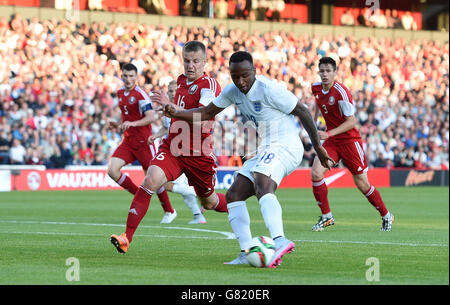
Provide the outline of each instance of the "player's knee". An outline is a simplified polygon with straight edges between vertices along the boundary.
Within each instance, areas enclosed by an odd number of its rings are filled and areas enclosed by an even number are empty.
[[[151,175],[146,175],[141,185],[148,189],[155,192],[161,188],[162,184],[156,179]]]
[[[108,167],[107,173],[109,177],[115,181],[116,181],[120,178],[121,172],[120,174],[120,170],[114,169],[116,168]]]
[[[225,195],[226,200],[228,203],[237,201],[241,200],[239,198],[239,194],[235,191],[231,189],[228,189]]]
[[[213,193],[208,197],[198,197],[201,204],[206,210],[213,210],[218,206],[219,200],[217,193]]]
[[[166,182],[164,185],[165,189],[168,191],[172,192],[173,190],[173,186],[175,185],[171,182]]]
[[[208,200],[202,199],[204,200],[200,199],[200,202],[203,207],[207,210],[214,210],[215,206],[216,206],[216,202],[212,202]]]
[[[313,167],[311,170],[311,177],[313,181],[317,181],[322,179],[324,174],[322,171],[317,168]]]
[[[354,179],[355,184],[360,191],[360,192],[364,194],[368,192],[371,186],[370,182],[366,179]]]

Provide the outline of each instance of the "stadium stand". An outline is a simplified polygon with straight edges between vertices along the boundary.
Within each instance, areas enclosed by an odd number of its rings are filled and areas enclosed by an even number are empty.
[[[263,33],[257,31],[250,33],[237,29],[226,30],[223,26],[190,27],[140,24],[131,22],[98,22],[86,23],[70,21],[27,19],[16,13],[11,19],[0,17],[0,130],[0,164],[43,164],[49,168],[60,168],[68,165],[105,164],[120,140],[120,131],[106,131],[106,118],[118,116],[116,90],[121,87],[120,68],[122,63],[133,62],[141,72],[139,82],[147,91],[167,88],[167,83],[182,72],[181,49],[183,42],[194,39],[204,41],[208,47],[208,73],[217,78],[222,87],[231,82],[227,69],[229,56],[236,50],[249,50],[254,56],[258,73],[267,75],[283,83],[312,109],[314,102],[310,92],[310,84],[318,80],[316,65],[320,57],[326,55],[335,58],[339,65],[338,78],[352,90],[358,113],[359,126],[365,145],[365,150],[372,167],[404,167],[448,169],[449,123],[449,43],[431,40],[412,40],[368,37],[359,39],[345,34],[318,36],[300,35],[275,30]],[[226,165],[238,145],[244,146],[242,134],[236,135],[235,125],[242,120],[236,108],[230,108],[217,119],[217,126],[222,132],[215,132],[216,152],[222,165]],[[299,133],[304,140],[306,154],[302,166],[310,166],[313,154],[308,147],[308,140],[299,123]],[[154,126],[155,133],[162,125],[159,120]]]

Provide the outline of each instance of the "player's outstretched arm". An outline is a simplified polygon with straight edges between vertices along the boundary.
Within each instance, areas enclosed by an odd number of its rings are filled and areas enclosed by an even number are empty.
[[[146,126],[154,122],[155,122],[154,112],[151,110],[147,110],[146,112],[145,110],[144,116],[142,119],[135,121],[127,121],[123,122],[122,127],[123,130],[125,130],[129,128],[129,127],[133,127]]]
[[[332,136],[335,136],[346,132],[350,130],[356,126],[357,120],[355,116],[351,115],[352,116],[347,116],[346,115],[345,120],[342,124],[335,128],[327,131],[328,132],[319,131],[319,135],[321,140],[324,140]]]
[[[156,134],[149,136],[148,141],[149,144],[152,144],[155,140],[168,134],[169,130],[167,127],[162,126],[158,132]]]
[[[183,120],[191,122],[198,121],[207,121],[213,118],[225,108],[218,107],[212,103],[206,105],[208,106],[185,110],[177,109],[172,104],[168,104],[164,106],[164,115],[169,117]]]
[[[334,165],[334,161],[329,157],[327,151],[321,146],[319,135],[313,119],[307,107],[298,100],[297,104],[292,112],[292,114],[296,115],[300,120],[303,126],[307,132],[311,140],[313,146],[322,165],[323,166],[328,169],[331,169],[332,165]]]

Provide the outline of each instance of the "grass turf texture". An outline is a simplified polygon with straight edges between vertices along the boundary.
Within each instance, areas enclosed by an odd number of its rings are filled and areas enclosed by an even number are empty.
[[[13,192],[0,194],[0,230],[3,239],[0,254],[0,284],[194,284],[236,284],[269,285],[289,284],[449,284],[449,206],[448,187],[414,187],[410,188],[379,188],[381,195],[396,218],[392,232],[380,232],[381,220],[377,212],[356,189],[329,189],[330,205],[337,223],[322,232],[312,232],[311,228],[320,213],[310,189],[280,190],[276,192],[282,206],[286,237],[296,242],[296,251],[285,256],[281,265],[276,269],[257,269],[248,265],[228,266],[222,263],[233,259],[239,254],[238,241],[229,238],[231,231],[226,214],[206,211],[207,225],[187,225],[192,215],[178,194],[169,193],[172,203],[179,216],[169,225],[160,225],[163,212],[157,198],[153,198],[148,212],[136,233],[127,255],[118,254],[109,241],[109,235],[123,233],[132,197],[124,191]],[[264,224],[256,199],[247,200],[253,236],[269,234]],[[72,265],[66,265],[66,260],[71,257],[79,259],[80,281],[67,281],[66,273]],[[366,272],[372,265],[365,265],[370,256],[379,260],[379,281],[367,281]]]

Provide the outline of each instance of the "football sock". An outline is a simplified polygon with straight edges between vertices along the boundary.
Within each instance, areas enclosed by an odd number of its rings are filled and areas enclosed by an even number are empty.
[[[328,199],[328,189],[324,179],[323,179],[319,181],[312,181],[313,191],[314,196],[320,209],[321,209],[322,215],[330,213],[330,209]]]
[[[250,227],[250,219],[247,207],[245,201],[238,201],[232,202],[227,204],[228,210],[228,219],[234,233],[239,243],[241,251],[248,249],[252,238]]]
[[[382,217],[386,215],[388,211],[377,189],[372,185],[371,186],[369,190],[365,195],[368,200],[378,211]]]
[[[150,202],[153,192],[142,186],[141,185],[136,193],[133,200],[129,211],[126,226],[126,230],[125,232],[130,244],[134,234],[139,224],[145,215],[149,207]]]
[[[196,194],[192,187],[186,184],[176,183],[174,183],[172,191],[174,192],[183,195],[181,196],[192,195],[196,196]]]
[[[268,228],[272,238],[280,236],[284,236],[284,232],[282,220],[282,209],[280,204],[276,196],[271,193],[267,193],[259,199],[259,202],[261,207],[261,211],[267,228]]]
[[[218,212],[224,212],[228,213],[226,198],[225,199],[225,194],[220,193],[216,193],[218,198],[218,200],[215,207],[213,209]]]
[[[165,212],[174,213],[174,210],[171,204],[168,194],[167,190],[163,187],[161,187],[157,192],[158,197],[161,203],[161,205],[163,209]]]
[[[116,182],[123,188],[132,194],[135,195],[138,189],[138,188],[126,174],[121,173],[121,175],[117,181]]]
[[[201,212],[196,199],[196,195],[191,195],[191,194],[189,195],[182,195],[184,201],[187,207],[192,211],[193,215],[201,214]]]

